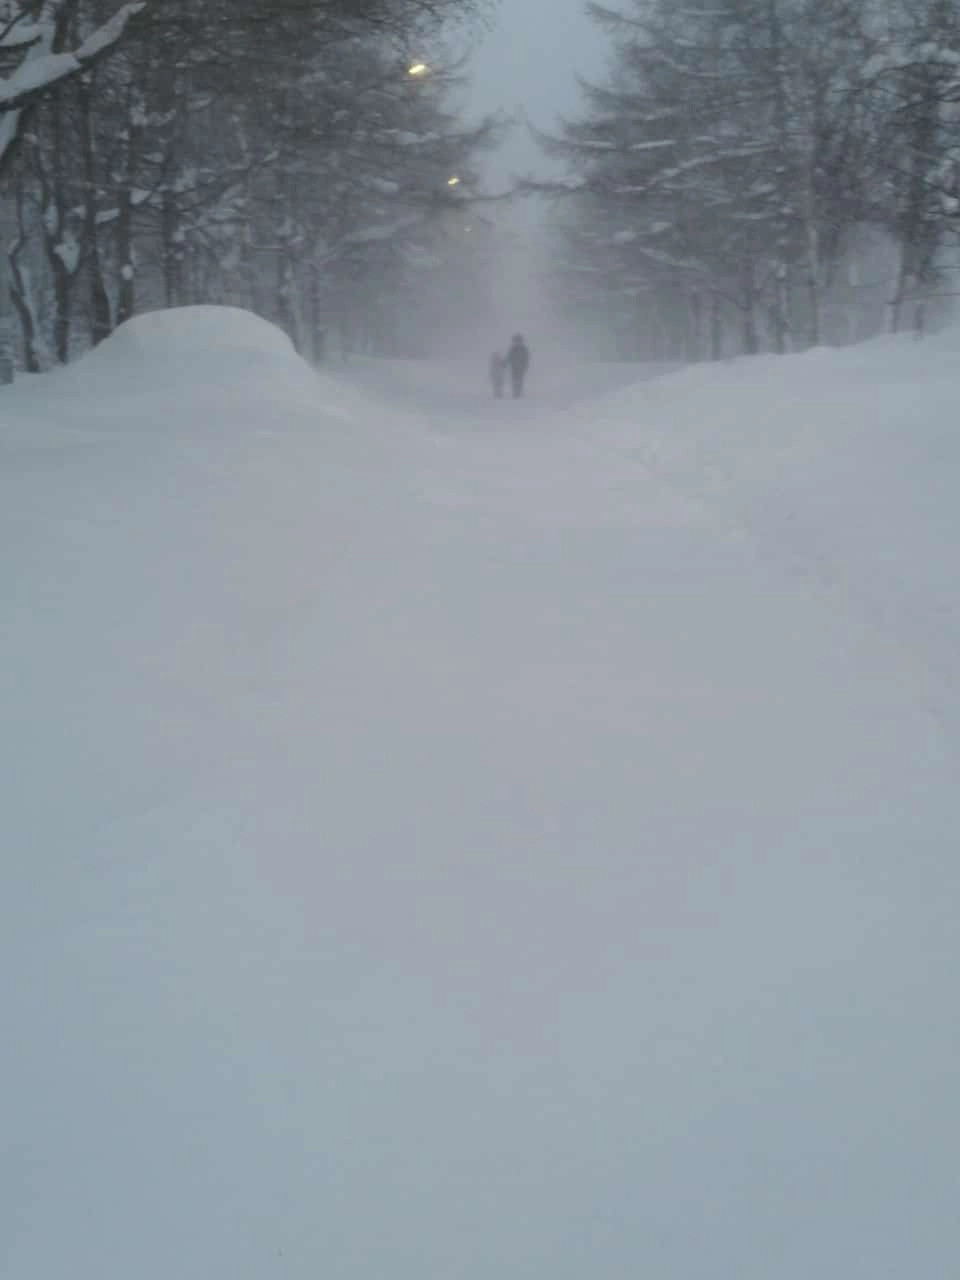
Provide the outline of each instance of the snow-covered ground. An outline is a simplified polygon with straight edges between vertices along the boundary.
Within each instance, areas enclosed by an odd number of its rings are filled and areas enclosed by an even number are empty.
[[[5,1280],[237,1280],[451,1276],[889,1280],[951,1276],[955,1267],[960,1027],[956,1014],[960,724],[958,336],[702,368],[635,385],[535,364],[530,399],[496,405],[458,379],[395,369],[312,375],[272,329],[240,313],[202,309],[141,318],[76,367],[0,391],[4,836],[0,962],[5,976],[0,1271]]]

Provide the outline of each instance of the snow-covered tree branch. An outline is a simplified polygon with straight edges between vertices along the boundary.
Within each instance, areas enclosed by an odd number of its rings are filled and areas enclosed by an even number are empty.
[[[55,48],[67,6],[63,0],[48,0],[42,6],[38,18],[28,25],[17,23],[16,15],[8,20],[6,36],[0,49],[25,49],[23,58],[13,71],[0,78],[0,171],[7,150],[15,138],[22,109],[49,92],[60,82],[83,71],[112,50],[122,38],[131,20],[146,8],[148,0],[135,0],[125,4],[70,51],[60,51]]]

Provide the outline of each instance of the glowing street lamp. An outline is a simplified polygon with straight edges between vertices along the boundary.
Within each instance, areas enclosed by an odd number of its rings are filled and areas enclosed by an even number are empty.
[[[407,68],[407,75],[414,78],[423,78],[429,71],[429,66],[422,62],[416,62]]]
[[[447,185],[452,188],[457,186],[461,184],[461,179],[458,175],[453,175],[447,179]]]

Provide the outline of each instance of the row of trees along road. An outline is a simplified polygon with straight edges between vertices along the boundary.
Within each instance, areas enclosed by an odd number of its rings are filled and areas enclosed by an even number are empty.
[[[631,0],[622,7],[587,6],[611,43],[607,75],[583,87],[583,110],[542,143],[567,175],[547,187],[559,197],[554,203],[552,285],[562,308],[598,337],[597,350],[625,358],[693,359],[736,352],[777,351],[868,336],[884,327],[922,326],[954,294],[960,207],[960,0],[701,0],[689,5],[670,0]]]
[[[320,355],[325,340],[352,344],[398,341],[404,330],[397,318],[450,257],[463,254],[462,231],[476,222],[469,197],[479,156],[498,134],[493,120],[466,129],[450,105],[457,79],[454,71],[423,64],[423,49],[440,46],[443,25],[481,16],[485,0],[138,0],[0,0],[0,278],[0,379],[9,380],[15,359],[32,372],[86,349],[140,309],[208,302],[247,306],[285,327],[306,355]]]

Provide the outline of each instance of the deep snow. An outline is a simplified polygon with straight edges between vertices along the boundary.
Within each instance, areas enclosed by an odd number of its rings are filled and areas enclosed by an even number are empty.
[[[6,597],[2,626],[6,862],[0,956],[6,980],[0,1274],[13,1280],[426,1276],[626,1276],[873,1280],[951,1274],[956,1254],[957,1020],[958,503],[957,335],[697,369],[624,388],[593,372],[594,401],[579,399],[577,371],[535,363],[530,400],[499,405],[430,367],[312,374],[273,329],[239,312],[199,309],[140,318],[78,366],[0,392],[0,469]]]

